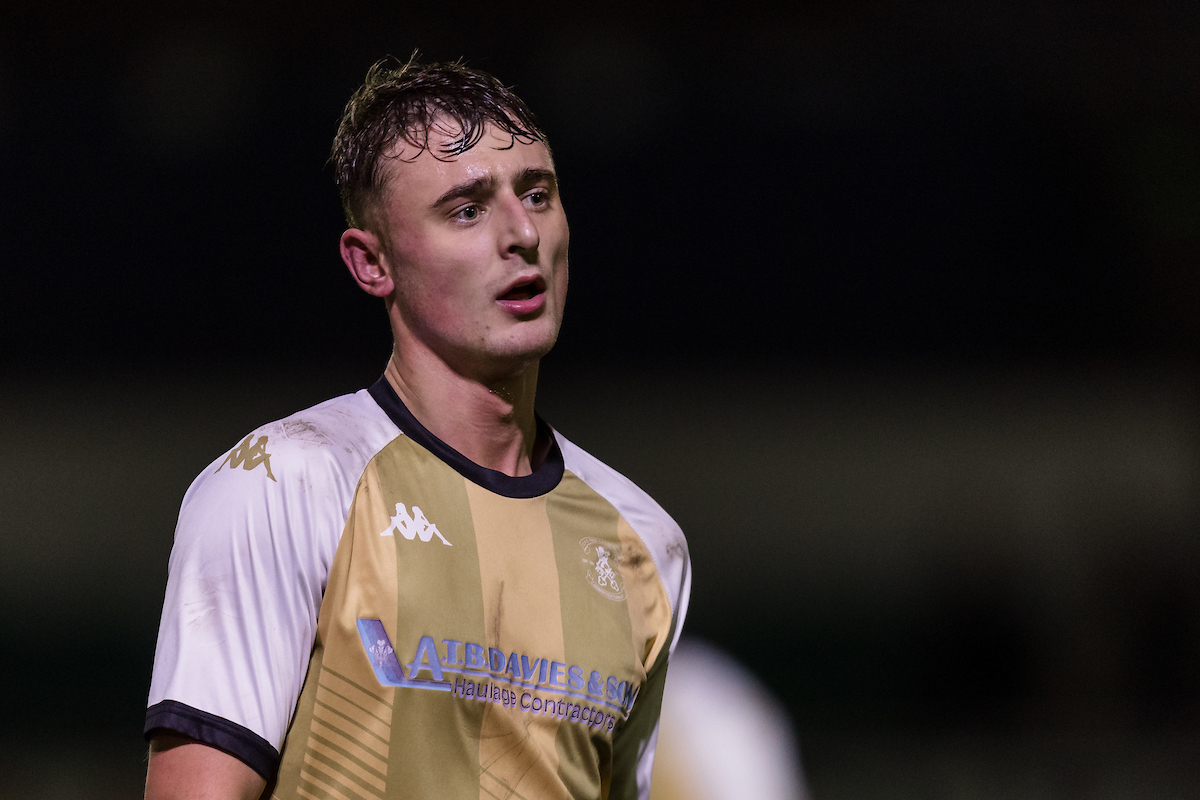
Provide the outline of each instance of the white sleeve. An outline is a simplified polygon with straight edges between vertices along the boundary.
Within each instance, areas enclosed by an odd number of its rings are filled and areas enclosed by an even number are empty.
[[[176,529],[148,703],[146,735],[167,728],[234,754],[269,780],[278,765],[279,752],[307,670],[324,588],[359,476],[370,457],[398,431],[364,392],[336,399],[256,431],[200,474],[185,496]]]

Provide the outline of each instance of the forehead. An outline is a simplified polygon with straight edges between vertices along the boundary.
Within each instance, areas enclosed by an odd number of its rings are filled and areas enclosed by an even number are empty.
[[[461,131],[453,122],[444,121],[430,128],[426,147],[420,148],[401,138],[389,149],[384,165],[385,184],[384,193],[390,203],[404,197],[429,200],[439,197],[448,189],[467,181],[488,180],[502,183],[510,180],[530,167],[554,171],[553,163],[549,150],[544,143],[516,138],[490,124],[486,126],[479,141],[470,150],[451,156],[440,155],[461,138]]]

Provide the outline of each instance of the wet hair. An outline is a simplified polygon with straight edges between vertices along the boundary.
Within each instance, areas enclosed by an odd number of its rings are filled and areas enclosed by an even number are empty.
[[[466,67],[462,62],[420,64],[415,52],[406,64],[394,59],[383,59],[370,67],[363,85],[354,92],[343,113],[330,156],[348,225],[363,228],[371,224],[371,217],[386,182],[384,159],[398,157],[393,151],[400,140],[416,149],[413,159],[428,150],[433,157],[447,161],[473,148],[481,139],[489,123],[512,138],[509,148],[517,142],[547,141],[533,114],[519,97],[490,74]],[[431,130],[458,136],[440,147],[430,146]]]

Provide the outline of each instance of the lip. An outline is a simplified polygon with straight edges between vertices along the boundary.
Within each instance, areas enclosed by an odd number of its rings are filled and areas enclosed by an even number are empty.
[[[544,278],[540,275],[534,274],[517,278],[502,292],[497,296],[496,303],[515,316],[525,316],[536,313],[544,307],[546,300],[545,291],[546,287]],[[511,298],[505,296],[526,287],[530,296],[517,299]]]

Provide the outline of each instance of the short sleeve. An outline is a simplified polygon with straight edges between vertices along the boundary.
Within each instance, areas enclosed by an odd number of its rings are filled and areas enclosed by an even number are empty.
[[[185,495],[176,529],[159,632],[145,728],[146,737],[164,729],[180,733],[235,755],[269,781],[278,765],[279,752],[307,671],[323,592],[357,481],[366,462],[397,430],[362,391],[321,405],[253,432],[202,472]]]

